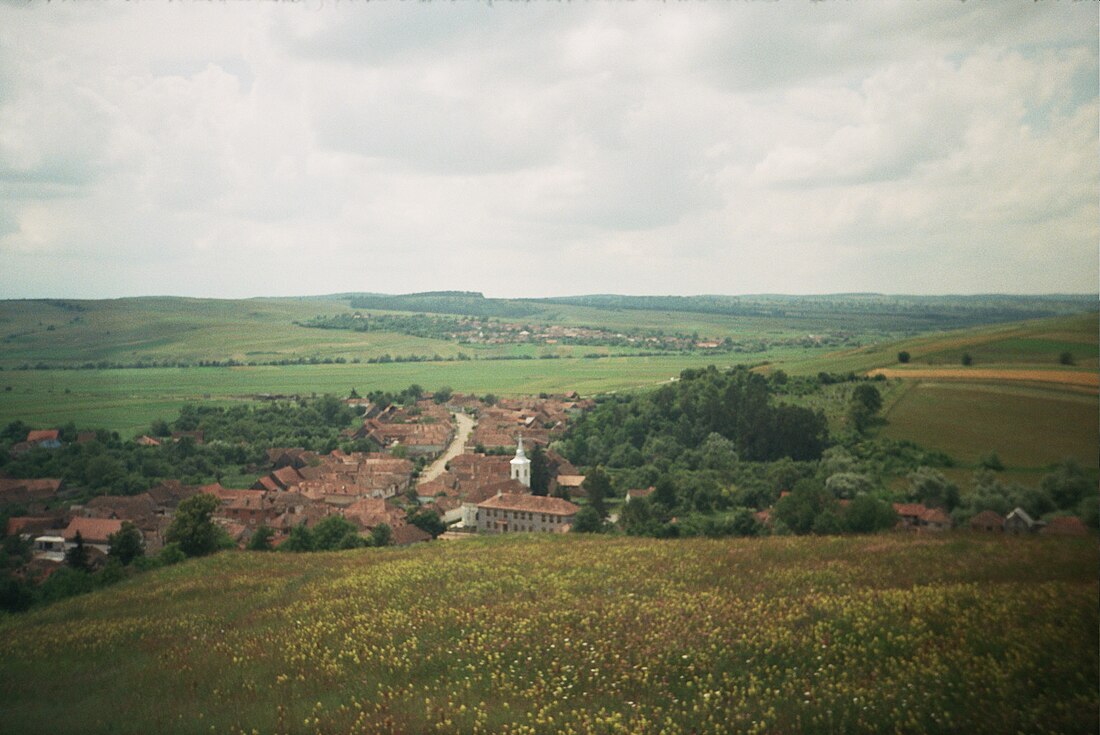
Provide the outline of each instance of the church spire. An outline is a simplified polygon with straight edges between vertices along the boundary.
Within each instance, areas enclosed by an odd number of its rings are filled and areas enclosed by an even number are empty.
[[[523,448],[522,435],[519,435],[517,443],[517,447],[515,456],[510,462],[510,475],[511,479],[519,481],[525,486],[529,488],[531,484],[531,461],[526,456]]]

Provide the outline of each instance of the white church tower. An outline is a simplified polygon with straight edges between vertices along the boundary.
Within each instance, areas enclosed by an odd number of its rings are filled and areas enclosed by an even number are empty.
[[[517,449],[515,456],[510,462],[510,476],[512,480],[517,480],[530,489],[531,483],[531,461],[525,456],[522,440],[522,435],[518,439]]]

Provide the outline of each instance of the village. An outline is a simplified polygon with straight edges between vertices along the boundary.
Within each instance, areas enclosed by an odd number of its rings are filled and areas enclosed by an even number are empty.
[[[456,394],[440,404],[429,394],[410,406],[374,406],[368,400],[351,398],[345,401],[362,412],[362,425],[344,432],[347,439],[369,439],[383,451],[321,454],[299,448],[274,447],[267,450],[268,471],[246,489],[230,489],[218,483],[193,486],[169,480],[133,496],[102,495],[67,507],[57,507],[62,480],[0,478],[0,503],[28,508],[28,514],[8,519],[7,533],[33,541],[34,562],[41,573],[65,561],[65,554],[79,542],[90,550],[93,565],[105,563],[111,537],[128,521],[142,533],[145,554],[155,554],[166,545],[165,535],[182,500],[204,493],[219,500],[213,519],[239,548],[244,548],[260,528],[270,529],[274,549],[286,541],[297,526],[312,527],[334,514],[352,522],[365,539],[379,526],[387,526],[389,543],[400,546],[432,540],[433,535],[408,520],[416,513],[426,511],[437,515],[448,539],[462,539],[472,534],[526,531],[568,532],[579,507],[568,499],[584,494],[584,475],[547,445],[563,434],[571,417],[591,404],[575,395],[525,399],[502,399],[489,405],[477,397]],[[12,450],[20,453],[35,447],[55,449],[61,446],[57,430],[35,430]],[[530,450],[537,448],[548,479],[545,495],[533,495]],[[202,432],[175,432],[171,440],[203,441]],[[149,447],[162,441],[143,434],[133,441]]]
[[[77,543],[88,547],[93,566],[106,562],[111,537],[128,521],[140,531],[147,555],[161,551],[179,503],[201,493],[218,499],[213,519],[239,548],[245,548],[260,529],[267,529],[273,549],[287,541],[296,527],[312,528],[325,519],[337,515],[353,524],[364,539],[384,525],[388,544],[401,546],[438,539],[456,540],[478,533],[569,532],[580,506],[572,501],[585,497],[585,476],[550,445],[566,432],[570,419],[593,404],[574,395],[486,401],[475,396],[451,395],[439,403],[429,393],[413,404],[377,406],[359,397],[344,401],[362,413],[362,424],[343,433],[348,440],[367,439],[382,451],[344,453],[339,448],[325,454],[294,447],[272,447],[267,450],[268,470],[247,489],[225,488],[219,483],[191,486],[169,479],[137,495],[103,495],[69,506],[57,502],[63,490],[61,479],[0,479],[0,504],[27,508],[29,513],[8,519],[7,534],[33,542],[33,561],[37,574],[48,574]],[[1005,517],[988,510],[974,516],[968,524],[971,531],[1018,534],[1085,535],[1088,530],[1077,517],[1058,517],[1045,524],[1018,507]],[[893,503],[899,531],[934,533],[952,530],[952,519],[944,510],[915,503]],[[61,448],[58,430],[33,430],[12,452]],[[545,478],[533,492],[531,449],[535,451]],[[411,520],[426,512],[438,517],[434,534]],[[203,443],[202,431],[175,432],[170,440]],[[764,530],[773,526],[773,509],[763,509],[753,516]],[[624,503],[651,495],[651,487],[625,490]],[[133,441],[149,447],[163,441],[143,434]],[[95,436],[79,434],[75,441],[90,441]]]

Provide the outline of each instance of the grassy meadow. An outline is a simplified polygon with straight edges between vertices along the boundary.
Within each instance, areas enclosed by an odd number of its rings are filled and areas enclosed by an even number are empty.
[[[1026,539],[953,534],[940,537],[892,535],[863,537],[660,541],[634,538],[506,537],[313,555],[233,553],[182,563],[96,593],[1,621],[0,700],[5,729],[14,732],[217,733],[680,733],[773,732],[912,733],[1097,732],[1098,563],[1094,539]]]

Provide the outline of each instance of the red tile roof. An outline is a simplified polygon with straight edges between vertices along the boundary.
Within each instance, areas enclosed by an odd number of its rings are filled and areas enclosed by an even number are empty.
[[[1052,518],[1041,532],[1047,535],[1078,536],[1087,536],[1089,532],[1087,527],[1079,518],[1072,516],[1063,516]]]
[[[570,516],[579,511],[579,506],[563,499],[544,496],[540,496],[513,494],[505,494],[490,498],[478,504],[478,508],[524,511]]]
[[[68,541],[72,541],[79,532],[83,540],[88,543],[104,544],[108,543],[108,536],[121,530],[122,521],[114,519],[82,518],[73,518],[61,535]]]
[[[59,430],[55,429],[49,430],[33,430],[28,433],[26,441],[30,443],[35,443],[54,440],[53,441],[59,440]]]

